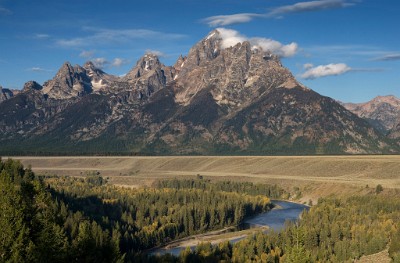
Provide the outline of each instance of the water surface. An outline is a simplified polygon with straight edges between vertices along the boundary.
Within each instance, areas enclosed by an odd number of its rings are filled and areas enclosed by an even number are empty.
[[[270,230],[279,231],[283,229],[286,221],[294,221],[298,219],[301,214],[304,210],[309,208],[308,206],[300,204],[284,201],[272,200],[272,202],[276,208],[264,213],[255,216],[251,218],[245,220],[243,224],[241,224],[236,230],[243,230],[248,229],[253,227],[264,226],[268,226]],[[185,247],[175,247],[170,249],[160,248],[155,250],[150,254],[160,254],[160,255],[169,253],[173,255],[178,256]],[[246,237],[242,237],[229,241],[232,243],[238,242]],[[193,245],[192,249],[196,248]]]

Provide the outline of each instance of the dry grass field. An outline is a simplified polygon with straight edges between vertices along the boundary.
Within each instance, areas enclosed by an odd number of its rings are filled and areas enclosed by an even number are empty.
[[[105,177],[109,177],[109,181],[114,184],[131,187],[150,185],[153,181],[163,178],[192,178],[198,175],[215,180],[239,180],[277,184],[290,189],[297,187],[301,188],[303,193],[303,201],[315,200],[319,197],[333,194],[352,195],[350,194],[369,192],[379,184],[386,190],[400,191],[400,156],[220,156],[204,156],[198,157],[190,156],[180,157],[12,157],[21,161],[25,165],[31,165],[33,170],[39,174],[52,174],[76,176],[83,176],[91,172],[98,172]]]

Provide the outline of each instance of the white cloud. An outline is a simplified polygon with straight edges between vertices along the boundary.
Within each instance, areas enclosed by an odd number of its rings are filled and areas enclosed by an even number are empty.
[[[264,13],[242,13],[227,15],[218,15],[205,18],[200,21],[212,27],[224,26],[241,23],[246,23],[251,21],[255,18],[278,18],[282,17],[287,14],[299,13],[304,12],[312,12],[324,10],[333,9],[343,8],[355,5],[354,0],[320,0],[314,1],[301,2],[291,5],[281,6],[271,9],[270,12]]]
[[[34,38],[39,39],[46,39],[50,38],[50,35],[46,34],[35,34]]]
[[[128,60],[121,58],[113,58],[115,59],[111,62],[111,66],[116,67],[121,67],[121,66],[129,63],[129,60]]]
[[[307,63],[303,65],[303,68],[307,70],[313,68],[314,66],[314,65],[310,63]]]
[[[268,14],[267,12],[267,17],[280,17],[286,14],[306,12],[310,12],[317,11],[332,9],[343,8],[355,5],[355,3],[344,0],[320,0],[317,1],[300,2],[292,5],[288,5],[279,7],[272,9]]]
[[[83,50],[79,55],[79,57],[86,58],[91,58],[93,57],[95,52],[92,50]]]
[[[285,45],[284,45],[279,42],[275,40],[264,38],[253,38],[249,40],[253,45],[261,47],[264,50],[268,50],[277,55],[283,57],[289,57],[293,56],[297,53],[298,49],[298,44],[293,42],[289,44]]]
[[[224,15],[220,15],[208,17],[202,20],[202,22],[208,24],[210,27],[225,26],[233,24],[244,23],[249,22],[254,19],[253,18],[257,17],[261,17],[265,15],[260,14],[250,13],[239,13],[241,14]]]
[[[245,36],[240,34],[239,32],[235,30],[222,28],[217,28],[218,32],[219,32],[222,39],[222,48],[227,48],[233,46],[237,44],[248,40],[253,47],[259,47],[265,51],[269,51],[279,56],[284,57],[289,57],[294,55],[298,52],[298,47],[297,43],[291,43],[287,45],[284,45],[278,41],[266,38],[254,37],[256,38],[249,38]]]
[[[217,30],[219,33],[222,39],[222,48],[227,48],[235,45],[238,43],[244,42],[244,41],[248,40],[246,36],[241,35],[238,31],[230,29],[222,28],[217,28]]]
[[[103,57],[98,57],[100,58],[95,58],[90,61],[94,64],[94,66],[100,69],[108,68],[113,67],[119,67],[121,66],[129,63],[129,60],[128,60],[121,58],[115,58],[111,61],[110,61]]]
[[[390,54],[386,54],[382,56],[374,58],[373,61],[396,61],[400,60],[400,53],[394,53]]]
[[[166,57],[166,54],[162,52],[157,50],[152,50],[148,49],[144,52],[147,54],[151,54],[155,55],[159,57]]]
[[[304,79],[314,79],[327,76],[341,75],[348,72],[353,70],[352,68],[343,63],[339,63],[337,64],[319,65],[319,66],[308,68],[309,69],[300,76]]]
[[[52,70],[46,69],[39,67],[30,67],[32,68],[28,68],[27,71],[36,72],[38,73],[43,72],[52,72]]]
[[[100,69],[102,69],[106,67],[106,66],[110,64],[110,60],[109,62],[106,58],[100,57],[99,58],[95,58],[91,60],[94,66]]]
[[[98,28],[86,27],[82,30],[92,33],[83,37],[79,37],[68,39],[60,39],[56,41],[56,44],[60,46],[69,48],[72,47],[76,47],[91,46],[101,44],[120,43],[124,43],[129,42],[136,39],[159,39],[163,40],[180,39],[186,36],[179,34],[173,34],[143,29],[106,29]]]

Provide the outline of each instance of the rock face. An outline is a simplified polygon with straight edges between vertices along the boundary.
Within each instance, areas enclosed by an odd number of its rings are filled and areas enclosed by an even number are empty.
[[[32,90],[35,90],[40,91],[44,88],[41,85],[34,81],[29,81],[25,83],[23,88],[23,92],[28,92]]]
[[[208,87],[214,87],[211,92],[214,99],[220,106],[224,105],[232,109],[237,108],[250,103],[257,98],[263,93],[272,88],[278,88],[283,87],[287,88],[300,87],[301,86],[287,69],[283,67],[277,56],[274,55],[267,51],[251,47],[249,42],[238,43],[231,47],[223,49],[221,45],[222,40],[220,34],[215,30],[191,49],[186,59],[179,58],[183,61],[177,69],[178,73],[175,78],[179,89],[177,93],[177,102],[188,104],[195,94]]]
[[[137,94],[137,98],[150,97],[154,93],[166,87],[167,78],[164,70],[165,66],[160,63],[158,56],[151,54],[147,54],[137,61],[136,66],[130,70],[122,80],[128,83]]]
[[[400,120],[399,118],[393,128],[389,131],[388,137],[394,139],[399,140],[400,138]],[[400,142],[399,143],[400,145]]]
[[[2,85],[1,87],[0,85],[0,103],[4,101],[9,99],[14,96],[13,92],[11,90],[7,89],[3,89]]]
[[[95,93],[104,91],[105,92],[111,87],[114,82],[119,80],[119,78],[115,76],[111,75],[108,74],[103,71],[95,66],[91,61],[85,63],[83,67],[87,76],[90,81],[90,87],[91,91],[95,92]]]
[[[60,99],[66,99],[84,96],[93,93],[109,92],[114,82],[119,81],[118,77],[106,73],[100,69],[95,67],[93,63],[89,61],[82,67],[78,65],[72,67],[70,63],[66,62],[60,69],[54,78],[43,84],[43,93],[47,95],[51,98]]]
[[[78,65],[72,67],[70,63],[66,62],[60,69],[56,75],[53,79],[46,82],[43,86],[43,92],[52,98],[61,99],[66,99],[81,96],[92,93],[92,87],[90,79],[86,73],[85,69]]]
[[[30,152],[49,154],[258,154],[318,154],[341,153],[377,153],[398,151],[397,145],[393,145],[366,121],[358,117],[330,98],[324,97],[298,83],[289,70],[283,67],[278,57],[270,52],[251,46],[249,42],[238,43],[226,48],[222,44],[223,39],[218,31],[213,31],[193,47],[187,56],[180,56],[174,66],[164,66],[154,54],[145,54],[124,78],[113,77],[94,67],[92,63],[73,67],[68,63],[64,64],[55,77],[43,85],[43,89],[34,83],[26,84],[26,91],[0,104],[0,141],[2,145],[0,152],[20,154]]]
[[[346,108],[354,113],[360,117],[366,119],[371,124],[379,130],[386,133],[394,128],[398,122],[398,120],[400,117],[400,99],[393,96],[379,96],[368,102],[355,104],[356,103],[345,103],[343,104]]]
[[[4,89],[1,85],[0,87],[0,103],[8,99],[9,99],[14,96],[13,92],[11,90],[7,89]]]

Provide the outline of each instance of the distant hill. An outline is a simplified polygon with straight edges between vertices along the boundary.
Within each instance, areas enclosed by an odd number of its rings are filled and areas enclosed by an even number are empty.
[[[343,103],[344,107],[356,114],[360,117],[366,119],[372,125],[382,132],[386,133],[395,127],[397,123],[400,116],[400,99],[394,96],[388,95],[390,96],[379,96],[375,98],[368,102],[362,103]]]

